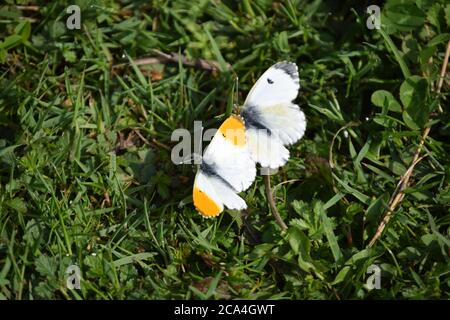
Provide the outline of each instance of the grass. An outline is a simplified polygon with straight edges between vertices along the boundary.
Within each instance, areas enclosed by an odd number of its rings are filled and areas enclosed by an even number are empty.
[[[254,1],[56,1],[44,6],[44,1],[8,0],[0,8],[0,208],[0,299],[395,299],[449,299],[450,168],[448,74],[439,93],[437,89],[450,29],[450,6],[444,1],[391,0],[381,4],[382,30],[366,28],[366,8],[372,1],[349,1],[342,4],[327,0],[271,2],[262,0]],[[299,64],[302,89],[297,100],[309,122],[304,139],[290,148],[291,159],[271,180],[277,207],[288,227],[283,233],[270,213],[261,176],[243,196],[250,208],[245,212],[227,211],[217,219],[204,220],[193,208],[191,192],[196,166],[171,163],[172,131],[178,128],[193,130],[195,120],[202,120],[204,128],[216,128],[237,102],[241,104],[255,80],[271,63],[287,59]],[[425,157],[415,166],[404,196],[380,238],[369,248],[368,241],[374,236],[399,181],[411,163],[425,127],[431,127],[420,155]],[[218,69],[212,72],[178,63],[138,65],[136,59],[155,55],[155,50],[179,54],[190,60],[201,59],[217,61]],[[67,7],[73,3],[81,7],[82,30],[66,29]],[[66,269],[75,264],[81,268],[81,290],[69,290],[66,285]],[[381,268],[381,289],[368,289],[366,283],[372,263]]]

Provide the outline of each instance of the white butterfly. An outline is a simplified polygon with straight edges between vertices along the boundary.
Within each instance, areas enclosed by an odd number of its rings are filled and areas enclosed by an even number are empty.
[[[210,217],[216,216],[222,212],[224,207],[241,210],[247,207],[245,201],[237,194],[248,188],[254,181],[256,174],[256,162],[260,163],[262,167],[277,168],[285,164],[289,157],[289,152],[285,146],[295,143],[304,135],[306,124],[305,116],[298,106],[292,102],[296,97],[300,88],[298,70],[296,64],[289,62],[279,62],[268,69],[255,84],[248,95],[241,112],[241,116],[233,115],[226,119],[212,139],[203,156],[203,161],[195,177],[193,192],[193,201],[197,209],[203,216]]]

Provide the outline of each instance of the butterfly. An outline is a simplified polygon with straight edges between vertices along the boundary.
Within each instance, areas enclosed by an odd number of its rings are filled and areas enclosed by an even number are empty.
[[[231,115],[221,125],[203,154],[202,162],[194,180],[193,195],[193,201],[197,210],[205,217],[216,217],[226,208],[240,210],[247,208],[246,202],[237,194],[250,187],[256,176],[256,162],[263,167],[275,169],[285,164],[289,157],[289,152],[286,146],[295,143],[303,136],[306,128],[306,121],[304,113],[293,101],[296,97],[300,88],[298,68],[295,63],[284,61],[273,65],[259,78],[250,91],[241,109],[240,115]]]

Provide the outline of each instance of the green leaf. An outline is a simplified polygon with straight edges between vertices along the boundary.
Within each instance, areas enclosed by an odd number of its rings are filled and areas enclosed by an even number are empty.
[[[210,285],[206,294],[207,298],[208,298],[212,297],[216,290],[220,280],[222,276],[222,271],[220,271],[214,278],[210,283]]]
[[[274,246],[274,244],[266,243],[261,243],[263,244],[256,245],[250,254],[251,259],[255,260],[262,257],[269,255]]]
[[[302,241],[304,241],[304,234],[298,228],[294,227],[293,227],[289,229],[288,234],[288,241],[291,248],[295,254],[299,254],[301,246],[302,246]]]
[[[24,213],[27,211],[27,206],[25,201],[21,198],[14,198],[7,201],[6,202],[7,205],[12,209],[18,212],[23,214]]]
[[[5,38],[6,39],[2,42],[0,42],[0,49],[8,50],[17,46],[22,43],[22,37],[19,35],[14,34]]]
[[[420,128],[420,127],[409,114],[405,111],[402,115],[403,121],[405,122],[406,126],[410,128],[411,129],[415,130],[419,130]]]
[[[333,229],[333,224],[332,224],[330,219],[326,214],[325,209],[324,211],[323,207],[319,207],[318,210],[320,210],[322,221],[324,225],[325,234],[327,239],[334,258],[335,262],[339,262],[343,257],[343,256]]]
[[[333,206],[342,199],[345,195],[345,193],[339,192],[336,194],[329,200],[324,204],[323,208],[326,210],[331,207]]]
[[[334,280],[331,284],[332,285],[334,285],[340,283],[344,281],[351,270],[352,270],[350,266],[344,266],[339,272],[336,276]]]
[[[400,88],[400,98],[405,108],[410,108],[418,103],[422,103],[426,96],[427,83],[426,79],[419,76],[414,75],[405,80],[402,84]]]
[[[401,69],[404,77],[407,78],[411,76],[411,73],[402,55],[394,43],[389,35],[381,28],[379,31],[383,38],[385,42],[388,49],[391,50],[395,57],[395,58]]]
[[[449,27],[450,29],[450,4],[447,4],[444,9],[446,22],[448,28]]]
[[[397,254],[398,259],[414,260],[418,259],[421,255],[419,250],[411,246],[409,246],[407,247]]]
[[[193,286],[190,285],[189,288],[196,296],[202,300],[206,300],[208,299],[207,295],[199,290]]]
[[[434,235],[435,235],[438,240],[438,241],[447,246],[447,249],[450,248],[450,240],[449,240],[439,232],[435,222],[432,216],[429,212],[427,212],[429,223]]]
[[[64,50],[63,55],[65,60],[72,63],[76,62],[77,60],[76,52],[71,50]]]
[[[441,21],[444,23],[444,12],[442,9],[442,5],[438,3],[435,3],[428,11],[426,17],[428,22],[435,27],[436,27],[439,33],[441,32]],[[442,25],[443,28],[445,26],[443,25]]]
[[[388,198],[386,193],[376,199],[372,201],[367,210],[367,221],[368,223],[372,222],[376,222],[379,221],[387,205]]]
[[[290,49],[288,39],[288,35],[286,31],[283,31],[275,35],[274,39],[273,37],[274,47],[278,50],[284,53],[286,53],[290,51]]]
[[[208,37],[208,38],[210,41],[213,53],[214,53],[219,64],[220,70],[221,72],[225,72],[228,71],[228,65],[221,53],[218,45],[214,38],[211,34],[208,29],[205,29],[205,32]]]
[[[38,240],[41,235],[41,229],[39,223],[37,222],[33,219],[32,219],[27,222],[25,229],[25,232],[23,237],[26,241],[28,245],[33,246],[34,246],[37,240]]]
[[[23,20],[16,26],[15,31],[14,29],[15,34],[20,35],[22,39],[22,41],[27,41],[29,38],[31,31],[31,25],[29,21],[25,20]]]
[[[347,193],[351,194],[357,198],[357,199],[366,204],[368,204],[370,198],[366,195],[362,193],[356,189],[352,187],[346,182],[340,179],[333,173],[332,174],[333,178],[344,188]]]
[[[361,260],[366,260],[371,257],[373,257],[375,253],[374,249],[370,248],[359,251],[354,255],[345,263],[351,265],[356,263]]]
[[[425,104],[428,86],[427,80],[419,76],[414,75],[406,79],[402,84],[400,88],[400,99],[405,109],[403,113],[403,119],[407,125],[409,127],[414,130],[424,127],[429,117],[429,107]]]
[[[314,265],[307,260],[301,253],[298,257],[298,264],[300,268],[306,272],[310,272],[315,269]]]
[[[7,52],[5,49],[0,48],[0,63],[4,63],[6,62]],[[0,45],[1,47],[1,43],[0,41]]]
[[[37,271],[42,275],[49,278],[53,278],[57,275],[56,274],[58,268],[56,260],[56,257],[49,257],[45,255],[40,255],[35,261],[35,266]]]
[[[142,73],[138,66],[136,64],[134,60],[127,54],[128,55],[126,55],[139,81],[143,88],[147,88],[149,86],[148,82],[145,77]]]
[[[435,0],[415,0],[416,5],[423,11],[425,11],[429,9],[433,4]]]
[[[0,149],[0,160],[9,164],[13,164],[17,159],[15,153],[14,154],[15,149],[21,146],[21,144],[16,144],[18,145],[14,145],[6,147]]]
[[[418,8],[414,1],[406,0],[392,0],[387,2],[383,9],[384,17],[381,21],[390,25],[388,26],[400,31],[410,31],[422,26],[424,24],[426,16],[422,10]]]
[[[311,104],[309,104],[309,106],[321,113],[331,120],[335,121],[339,123],[342,120],[334,114],[331,110],[324,108]]]
[[[156,253],[150,252],[142,252],[144,253],[133,254],[135,255],[126,256],[117,260],[113,261],[113,265],[116,267],[120,267],[120,266],[136,262],[137,261],[146,260],[151,258],[156,255]]]
[[[420,52],[419,56],[422,67],[422,70],[426,70],[427,67],[429,67],[428,62],[429,64],[429,59],[434,55],[437,49],[437,47],[435,46],[429,46],[420,51]]]
[[[431,47],[431,46],[435,46],[442,43],[447,43],[450,39],[450,33],[443,33],[436,36],[428,42],[428,46]]]
[[[397,112],[402,112],[402,109],[400,104],[391,93],[385,90],[378,90],[373,93],[371,97],[371,102],[376,106],[380,107],[385,108],[390,111]]]

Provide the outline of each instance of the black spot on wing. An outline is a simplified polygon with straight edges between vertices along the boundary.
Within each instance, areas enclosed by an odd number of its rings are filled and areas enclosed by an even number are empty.
[[[214,164],[209,164],[204,161],[203,161],[200,166],[200,170],[206,175],[212,177],[214,177],[218,179],[226,185],[237,193],[237,192],[233,186],[224,178],[218,174]]]
[[[298,81],[299,77],[298,73],[298,69],[295,63],[294,63],[283,61],[284,62],[279,62],[274,65],[273,67],[277,69],[283,70],[286,73],[294,80]]]
[[[252,105],[248,105],[242,110],[241,115],[244,120],[246,128],[250,128],[266,130],[269,136],[271,134],[271,130],[263,124],[261,115],[260,114],[256,107]]]
[[[270,84],[273,84],[275,82],[269,78],[267,78],[267,82]]]

